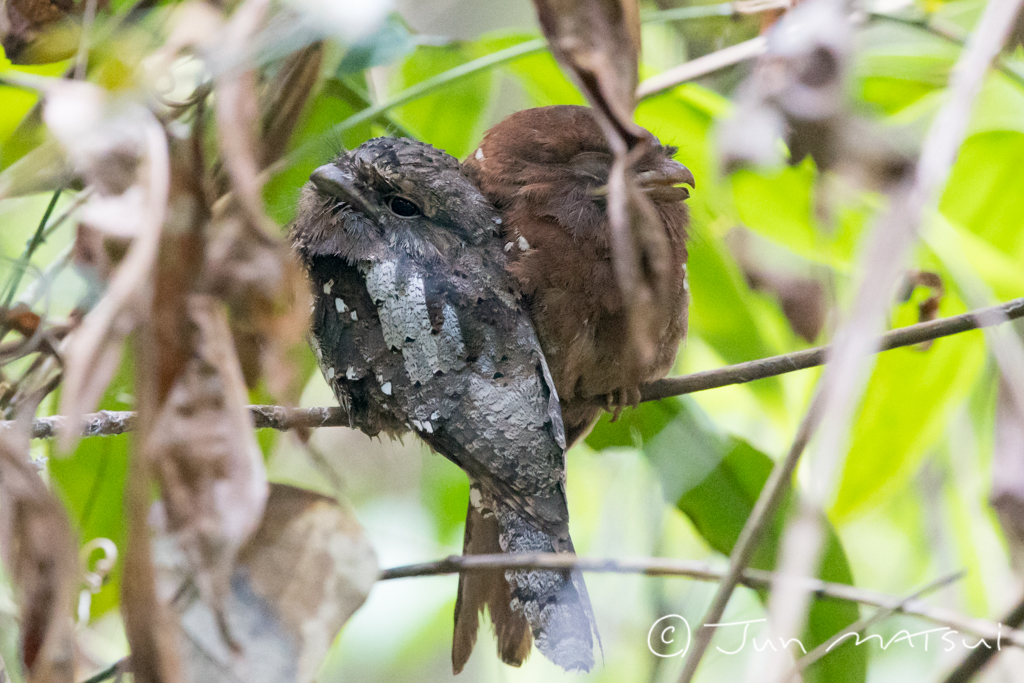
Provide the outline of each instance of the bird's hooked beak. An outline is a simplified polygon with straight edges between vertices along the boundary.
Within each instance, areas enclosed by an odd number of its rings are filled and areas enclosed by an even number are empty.
[[[380,214],[379,208],[367,200],[356,187],[355,180],[351,175],[344,172],[332,163],[324,165],[318,168],[311,174],[310,179],[319,192],[337,199],[348,204],[353,208],[369,216],[376,217]]]
[[[686,199],[691,195],[685,184],[695,189],[695,180],[691,171],[684,165],[672,159],[666,158],[662,164],[657,168],[639,173],[637,178],[642,189],[651,199],[658,201],[681,201]]]

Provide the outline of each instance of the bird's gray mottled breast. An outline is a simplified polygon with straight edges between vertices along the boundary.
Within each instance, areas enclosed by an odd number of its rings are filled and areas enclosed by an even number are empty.
[[[367,289],[377,308],[385,342],[390,348],[401,351],[410,382],[425,383],[437,373],[446,373],[463,369],[466,365],[464,358],[466,349],[455,309],[446,301],[441,307],[442,321],[436,335],[428,310],[425,281],[422,274],[411,268],[400,273],[400,261],[361,262],[358,269],[364,275]]]

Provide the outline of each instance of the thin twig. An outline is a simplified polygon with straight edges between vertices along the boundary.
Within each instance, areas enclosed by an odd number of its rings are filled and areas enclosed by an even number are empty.
[[[842,640],[853,634],[859,634],[874,625],[881,622],[900,610],[906,604],[925,595],[946,587],[964,577],[966,573],[963,569],[938,579],[915,591],[895,605],[880,607],[874,612],[836,634],[796,661],[787,681],[792,681],[804,670],[825,656]]]
[[[823,346],[757,360],[740,363],[717,369],[656,381],[641,387],[641,401],[649,401],[776,376],[799,370],[824,365],[832,347]],[[1024,317],[1024,298],[1009,301],[1001,305],[980,309],[959,315],[913,325],[890,331],[881,337],[878,346],[880,351],[915,345],[922,342],[990,326],[994,323],[994,316],[1000,314],[1011,320]]]
[[[944,679],[944,683],[967,683],[988,664],[988,662],[998,654],[998,650],[982,648],[976,648]],[[1017,629],[1024,621],[1024,600],[1021,600],[1000,622],[1005,628]]]
[[[764,53],[767,47],[767,40],[763,35],[691,60],[644,80],[637,89],[636,98],[640,100],[653,96],[688,81],[704,76],[721,69],[758,56]]]
[[[30,262],[35,250],[45,241],[47,224],[55,208],[62,191],[59,189],[54,192],[35,232],[27,244],[21,258],[15,268],[5,289],[6,292],[2,307],[5,311],[9,308],[15,296],[22,277]]]
[[[827,359],[830,347],[825,346],[738,364],[694,374],[651,382],[641,388],[641,401],[652,401],[767,378],[822,365]],[[881,351],[915,345],[923,342],[995,325],[1024,317],[1024,298],[1012,300],[1000,305],[893,330],[881,337],[878,346]],[[250,405],[255,428],[269,428],[282,431],[298,428],[309,429],[324,427],[349,426],[348,415],[339,407],[294,408],[269,405]],[[83,416],[81,431],[82,436],[108,436],[126,433],[134,429],[134,413],[130,411],[102,411]],[[39,439],[52,438],[67,426],[67,417],[56,415],[34,420],[32,438]],[[0,428],[10,427],[10,423],[0,422]]]
[[[784,460],[776,464],[764,486],[732,550],[728,570],[719,585],[711,604],[702,620],[704,624],[720,623],[727,605],[755,551],[770,520],[774,519],[775,514],[792,479],[792,475],[820,417],[821,393],[816,393],[795,437],[792,445]],[[689,656],[686,660],[680,679],[684,683],[691,680],[714,634],[714,629],[696,629]]]
[[[99,683],[115,677],[124,672],[125,669],[129,662],[129,657],[124,657],[81,682],[82,683]]]
[[[639,574],[649,576],[680,577],[709,582],[721,581],[728,573],[728,569],[700,561],[658,558],[591,558],[555,553],[524,554],[456,555],[439,560],[381,570],[378,581],[499,569],[522,569],[575,568],[588,572]],[[799,579],[791,579],[819,598],[859,603],[949,626],[959,632],[995,641],[999,640],[1024,648],[1024,632],[984,620],[965,616],[951,610],[931,606],[916,597],[900,597],[848,585],[804,577]],[[770,588],[777,575],[771,572],[748,568],[741,572],[740,583],[754,589]],[[933,584],[918,593],[941,586]],[[954,576],[941,580],[947,583],[954,580]]]

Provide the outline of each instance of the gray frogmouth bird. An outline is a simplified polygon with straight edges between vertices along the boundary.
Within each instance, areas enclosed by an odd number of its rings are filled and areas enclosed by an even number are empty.
[[[465,554],[554,552],[572,553],[565,490],[565,436],[556,390],[536,335],[512,278],[507,273],[499,215],[462,173],[456,159],[425,144],[406,139],[377,138],[317,169],[303,190],[290,239],[307,269],[313,290],[312,343],[324,375],[353,426],[370,435],[414,433],[468,474],[471,485],[464,544]],[[533,641],[545,656],[567,670],[589,670],[593,664],[593,639],[597,634],[585,585],[578,570],[494,570],[460,574],[452,654],[455,673],[463,668],[476,641],[479,613],[488,606],[502,660],[517,666],[528,656]]]

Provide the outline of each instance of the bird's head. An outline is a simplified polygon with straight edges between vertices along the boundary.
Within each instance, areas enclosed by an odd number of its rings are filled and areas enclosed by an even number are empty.
[[[316,169],[303,189],[297,216],[292,229],[292,238],[300,254],[307,259],[317,256],[340,256],[353,260],[380,258],[386,252],[395,250],[430,258],[467,244],[476,244],[497,230],[495,211],[462,172],[455,158],[424,143],[404,138],[376,138]]]
[[[605,191],[614,155],[591,109],[582,106],[560,105],[523,110],[510,116],[489,130],[478,149],[463,164],[471,178],[498,207],[504,209],[518,198],[529,197],[538,205],[542,199],[567,199],[582,191],[599,199]],[[641,189],[655,202],[679,202],[689,197],[687,186],[694,187],[694,176],[684,165],[673,159],[678,148],[661,144],[654,135],[644,131],[647,137],[635,151],[639,153],[632,166]]]

